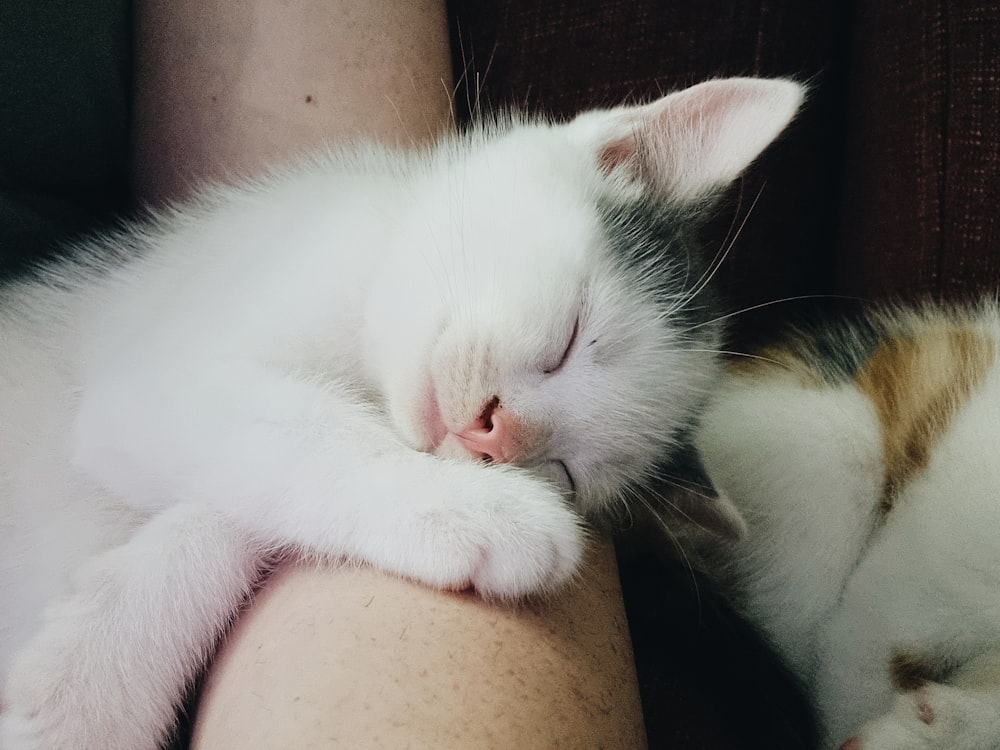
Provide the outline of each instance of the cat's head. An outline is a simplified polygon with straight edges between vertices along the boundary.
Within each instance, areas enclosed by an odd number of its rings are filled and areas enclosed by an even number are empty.
[[[620,504],[635,487],[650,480],[696,412],[715,376],[720,334],[710,296],[703,287],[710,264],[694,241],[693,230],[713,198],[740,174],[787,125],[802,102],[803,87],[785,80],[729,79],[706,82],[646,105],[589,112],[561,125],[514,119],[474,129],[421,158],[407,186],[393,246],[371,297],[365,332],[366,360],[383,393],[392,424],[411,447],[449,457],[510,462],[540,473],[573,494],[580,509],[591,515]]]

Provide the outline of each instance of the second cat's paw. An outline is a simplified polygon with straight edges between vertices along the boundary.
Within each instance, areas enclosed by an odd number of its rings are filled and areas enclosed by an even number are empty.
[[[486,598],[512,598],[551,590],[568,581],[576,572],[582,559],[586,537],[582,520],[553,487],[525,473],[503,467],[489,467],[466,464],[452,466],[430,490],[407,499],[405,508],[380,546],[368,555],[373,563],[440,588],[457,589],[473,587]]]
[[[914,691],[898,696],[892,711],[866,724],[857,735],[841,745],[841,750],[995,750],[997,746],[997,711],[987,696],[946,685],[934,683]]]

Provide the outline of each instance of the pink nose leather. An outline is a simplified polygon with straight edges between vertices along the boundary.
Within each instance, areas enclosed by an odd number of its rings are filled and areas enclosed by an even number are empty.
[[[482,415],[456,435],[469,452],[476,456],[503,463],[516,461],[517,455],[515,437],[518,426],[517,420],[502,409],[496,398],[487,405]]]

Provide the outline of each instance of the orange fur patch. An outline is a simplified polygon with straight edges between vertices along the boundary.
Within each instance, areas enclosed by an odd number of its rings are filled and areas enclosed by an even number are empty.
[[[901,488],[928,464],[933,447],[947,429],[952,418],[986,376],[995,360],[995,340],[981,332],[942,322],[933,324],[912,337],[893,338],[881,344],[855,378],[856,385],[873,403],[882,429],[885,475],[881,505],[884,514],[890,511]]]

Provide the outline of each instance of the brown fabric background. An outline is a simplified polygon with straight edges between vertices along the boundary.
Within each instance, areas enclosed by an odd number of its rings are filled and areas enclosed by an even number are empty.
[[[805,113],[748,174],[706,236],[710,249],[720,246],[732,221],[741,221],[758,192],[761,196],[717,279],[732,310],[800,295],[844,295],[870,299],[932,297],[951,301],[981,294],[996,295],[1000,273],[1000,221],[997,217],[1000,168],[1000,6],[983,2],[828,0],[706,0],[690,3],[636,0],[450,0],[455,69],[465,73],[455,96],[461,113],[515,106],[564,118],[586,107],[641,100],[717,75],[787,75],[814,85]],[[702,589],[697,596],[685,571],[636,563],[623,554],[623,575],[651,748],[739,748],[808,746],[808,726],[794,717],[805,710],[781,675]],[[801,305],[838,306],[836,298],[772,305],[761,312],[739,316],[735,346],[741,346]]]
[[[1000,192],[1000,5],[974,2],[952,3],[930,0],[896,3],[857,3],[851,22],[854,38],[846,149],[847,163],[837,265],[838,286],[843,291],[868,297],[931,295],[948,300],[995,292],[1000,274],[1000,220],[996,217]]]

